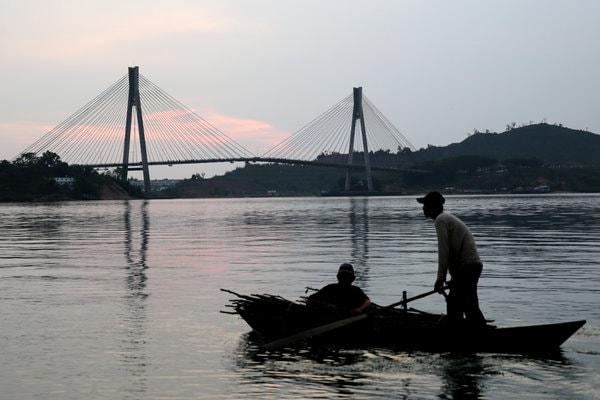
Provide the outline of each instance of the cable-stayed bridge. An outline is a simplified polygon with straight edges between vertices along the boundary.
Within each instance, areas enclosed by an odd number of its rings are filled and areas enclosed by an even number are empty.
[[[21,153],[41,154],[47,151],[54,152],[67,164],[104,168],[119,167],[123,179],[127,179],[128,171],[143,170],[146,194],[150,191],[149,165],[162,165],[229,162],[264,162],[328,166],[346,169],[346,189],[350,184],[350,169],[366,169],[368,186],[372,190],[371,169],[397,169],[389,166],[371,165],[369,154],[376,150],[393,154],[402,149],[414,147],[362,93],[362,88],[355,88],[351,94],[285,140],[261,155],[254,154],[175,99],[138,72],[138,67],[130,67],[128,73]]]

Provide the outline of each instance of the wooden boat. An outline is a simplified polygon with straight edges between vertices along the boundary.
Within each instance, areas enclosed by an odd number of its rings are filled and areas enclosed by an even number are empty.
[[[234,310],[222,312],[240,315],[266,344],[278,342],[285,343],[296,341],[281,339],[295,336],[309,339],[314,342],[340,345],[390,347],[400,350],[441,352],[450,351],[500,352],[505,353],[536,353],[557,351],[563,343],[585,324],[586,320],[547,324],[510,327],[497,327],[488,324],[482,327],[470,327],[466,325],[449,325],[443,315],[425,312],[410,308],[399,309],[375,306],[373,310],[357,318],[346,315],[335,314],[306,306],[303,302],[293,302],[281,297],[266,294],[241,295],[231,291],[221,289],[236,296],[228,306]],[[320,327],[340,320],[341,327],[320,332]],[[360,319],[353,323],[353,318]]]

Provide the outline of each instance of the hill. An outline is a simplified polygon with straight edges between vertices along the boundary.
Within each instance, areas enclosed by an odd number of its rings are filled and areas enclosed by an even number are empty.
[[[600,135],[585,131],[569,129],[558,125],[551,125],[543,123],[516,128],[513,128],[503,133],[486,133],[478,132],[459,143],[451,144],[445,147],[431,147],[415,152],[413,160],[417,162],[431,161],[460,156],[473,155],[495,159],[501,162],[510,159],[536,158],[546,165],[578,166],[589,165],[600,165]]]
[[[496,193],[501,192],[529,192],[541,187],[545,191],[600,192],[600,135],[589,132],[543,123],[510,129],[504,133],[477,132],[461,142],[442,147],[431,146],[414,152],[404,149],[395,154],[378,150],[371,154],[371,164],[429,171],[428,173],[394,172],[374,172],[373,177],[376,190],[387,192],[410,192],[451,189],[456,191]],[[175,197],[248,196],[262,196],[275,193],[281,195],[317,195],[323,191],[342,192],[346,169],[338,168],[268,164],[247,164],[244,168],[240,168],[209,180],[186,180],[170,194]],[[364,190],[364,172],[353,172],[353,191]],[[343,154],[319,155],[319,161],[333,162]],[[364,158],[358,152],[353,159],[358,162]]]

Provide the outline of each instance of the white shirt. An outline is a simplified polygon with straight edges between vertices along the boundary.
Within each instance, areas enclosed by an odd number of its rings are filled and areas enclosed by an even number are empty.
[[[480,258],[478,254],[474,237],[466,225],[458,218],[450,213],[443,212],[438,215],[434,221],[438,242],[438,269],[437,278],[445,280],[448,271],[452,275],[464,265],[470,263],[481,263]]]

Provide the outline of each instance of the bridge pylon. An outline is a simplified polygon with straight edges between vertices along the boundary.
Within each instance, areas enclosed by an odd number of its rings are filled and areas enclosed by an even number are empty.
[[[367,186],[368,191],[373,191],[372,174],[370,164],[370,157],[368,147],[362,103],[362,87],[355,88],[353,90],[353,98],[354,102],[353,105],[352,120],[350,136],[349,149],[347,165],[349,166],[346,170],[345,190],[349,191],[351,187],[351,172],[352,168],[350,167],[353,163],[354,143],[356,131],[356,124],[359,120],[364,152],[364,160],[366,172]]]
[[[128,171],[133,170],[139,170],[139,167],[129,167],[129,154],[131,138],[131,129],[134,107],[135,109],[135,116],[137,121],[142,163],[142,167],[144,182],[144,190],[147,195],[151,192],[151,188],[145,137],[139,88],[139,69],[137,65],[134,67],[129,67],[129,84],[128,105],[126,121],[124,146],[122,168],[122,179],[126,182],[128,175]]]

